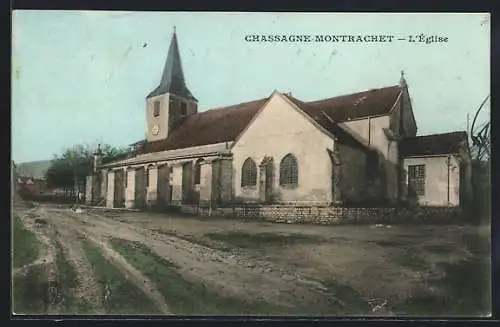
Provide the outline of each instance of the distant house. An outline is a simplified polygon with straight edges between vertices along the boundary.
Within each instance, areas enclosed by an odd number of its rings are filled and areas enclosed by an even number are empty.
[[[43,160],[41,161],[34,161],[15,164],[15,169],[16,183],[19,195],[28,196],[53,195],[58,190],[48,189],[45,179],[45,175],[51,164],[51,160]]]
[[[44,160],[40,161],[35,161],[20,163],[16,164],[16,172],[19,177],[32,178],[38,180],[45,180],[45,175],[47,171],[51,165],[52,161],[50,160]]]
[[[19,189],[20,190],[22,194],[39,195],[44,194],[46,189],[46,183],[44,180],[40,179],[36,179],[28,177],[18,177],[18,181]]]

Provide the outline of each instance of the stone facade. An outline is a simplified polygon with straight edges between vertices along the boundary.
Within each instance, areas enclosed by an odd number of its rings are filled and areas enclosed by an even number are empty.
[[[420,208],[416,210],[389,208],[365,208],[363,207],[357,208],[326,206],[269,205],[254,205],[232,206],[224,206],[212,208],[204,206],[194,206],[184,205],[180,207],[181,213],[206,217],[212,216],[230,218],[281,223],[318,224],[331,225],[348,223],[373,224],[415,223],[430,222],[438,223],[443,222],[460,220],[462,211],[458,208],[454,207],[450,208]]]

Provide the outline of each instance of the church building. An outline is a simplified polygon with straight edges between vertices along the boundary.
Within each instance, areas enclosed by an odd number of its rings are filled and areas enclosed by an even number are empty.
[[[191,206],[210,207],[249,205],[348,206],[352,205],[393,206],[398,203],[413,200],[420,205],[444,207],[463,205],[470,197],[470,156],[466,132],[458,132],[419,136],[410,98],[408,86],[402,71],[398,84],[351,94],[331,97],[315,101],[301,101],[290,94],[274,91],[267,97],[225,107],[199,111],[198,100],[188,87],[183,74],[177,36],[174,31],[159,85],[147,95],[145,109],[147,139],[137,143],[133,157],[101,165],[102,153],[95,154],[94,174],[87,177],[86,200],[89,204],[131,208],[159,208]]]

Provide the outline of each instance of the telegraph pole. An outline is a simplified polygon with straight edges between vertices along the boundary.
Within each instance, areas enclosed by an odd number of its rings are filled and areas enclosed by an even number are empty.
[[[75,177],[76,195],[76,199],[75,210],[78,206],[79,200],[79,193],[78,176],[78,170],[77,172],[78,164],[78,157],[76,157],[75,170]]]

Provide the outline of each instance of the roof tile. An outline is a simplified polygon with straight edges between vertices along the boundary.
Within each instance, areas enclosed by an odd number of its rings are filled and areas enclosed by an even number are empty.
[[[243,131],[255,115],[268,99],[268,98],[261,99],[221,108],[210,110],[187,116],[182,120],[173,128],[172,133],[166,140],[162,140],[145,143],[139,153],[149,153],[212,144],[234,141],[239,134]]]
[[[401,91],[400,85],[396,85],[387,87],[365,91],[357,93],[339,96],[315,101],[307,102],[311,109],[319,112],[323,111],[336,122],[343,122],[348,120],[387,114],[393,107]]]
[[[467,143],[467,133],[462,131],[448,133],[427,135],[402,139],[399,145],[400,156],[414,156],[435,155],[454,154],[459,152],[464,143]]]
[[[166,140],[157,141],[145,143],[138,153],[148,153],[232,141],[242,132],[259,110],[269,98],[261,99],[217,109],[213,109],[188,116],[174,126],[172,133]],[[355,140],[351,135],[336,124],[351,119],[386,114],[390,111],[395,103],[400,92],[399,85],[377,89],[310,102],[304,102],[289,95],[284,95],[324,128],[341,139],[345,142],[350,142],[354,145],[360,145],[359,141]]]

